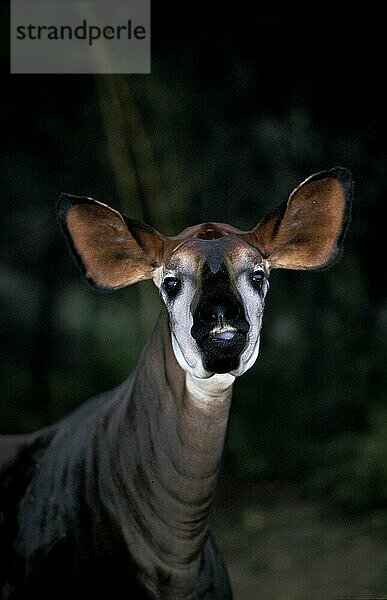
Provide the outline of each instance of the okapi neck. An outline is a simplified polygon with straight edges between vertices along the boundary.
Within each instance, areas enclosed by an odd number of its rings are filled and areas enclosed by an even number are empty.
[[[130,402],[127,407],[129,421],[134,429],[136,440],[134,445],[136,457],[132,463],[132,486],[134,474],[138,501],[137,511],[148,530],[148,539],[154,553],[169,568],[186,570],[200,563],[201,551],[208,534],[209,513],[217,483],[226,434],[231,397],[232,379],[227,380],[227,386],[207,387],[206,401],[196,395],[197,388],[187,381],[187,376],[174,357],[167,315],[163,309],[150,340],[139,363],[134,379]]]

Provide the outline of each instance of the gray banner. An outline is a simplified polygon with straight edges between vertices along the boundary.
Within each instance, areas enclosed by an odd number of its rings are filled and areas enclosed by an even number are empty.
[[[37,0],[11,0],[11,73],[99,73],[103,74],[116,73],[150,73],[151,61],[150,0],[79,1],[73,0],[60,1],[54,0],[41,1]]]

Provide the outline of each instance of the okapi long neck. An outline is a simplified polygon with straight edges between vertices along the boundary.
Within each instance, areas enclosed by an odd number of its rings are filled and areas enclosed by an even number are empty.
[[[209,511],[215,490],[226,433],[231,397],[231,375],[222,389],[206,382],[187,380],[187,375],[178,364],[173,353],[167,315],[163,309],[150,341],[138,365],[126,416],[121,425],[121,453],[127,453],[125,428],[129,427],[134,430],[135,442],[130,444],[130,452],[136,454],[126,457],[132,464],[126,481],[131,498],[135,488],[136,518],[146,536],[152,552],[171,568],[187,570],[200,560],[200,552],[207,535]]]

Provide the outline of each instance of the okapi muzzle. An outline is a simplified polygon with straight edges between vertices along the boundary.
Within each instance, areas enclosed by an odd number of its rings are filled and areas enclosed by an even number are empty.
[[[192,310],[193,316],[193,325],[191,329],[191,335],[196,341],[203,354],[203,365],[207,371],[220,374],[231,372],[238,369],[241,355],[246,346],[247,336],[250,326],[246,319],[243,303],[238,292],[231,289],[231,283],[226,274],[220,272],[204,276],[199,301],[195,298],[197,306]]]
[[[115,290],[146,279],[153,279],[163,303],[159,319],[134,372],[118,387],[90,400],[62,420],[42,430],[26,435],[0,437],[0,600],[67,600],[71,598],[158,600],[231,600],[232,594],[226,567],[209,531],[210,509],[216,488],[226,435],[234,380],[253,365],[257,357],[268,278],[273,268],[317,270],[331,265],[340,254],[351,206],[352,182],[349,172],[340,167],[313,175],[298,186],[285,201],[248,232],[220,223],[206,223],[187,228],[176,236],[166,236],[96,200],[63,194],[59,203],[59,219],[74,256],[86,279],[101,290]]]

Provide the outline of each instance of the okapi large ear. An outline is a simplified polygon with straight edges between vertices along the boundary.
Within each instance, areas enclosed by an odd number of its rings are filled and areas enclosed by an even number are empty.
[[[150,227],[123,215],[116,210],[98,201],[88,198],[61,194],[58,205],[58,217],[74,255],[85,277],[98,288],[108,290],[121,288],[141,280],[151,278],[156,268],[161,264],[164,244],[167,239]]]
[[[248,234],[250,243],[254,245],[264,254],[270,268],[305,269],[317,269],[329,266],[338,258],[349,219],[352,196],[352,179],[349,171],[341,167],[314,174],[299,185],[291,194],[288,200],[271,213],[253,230]]]

